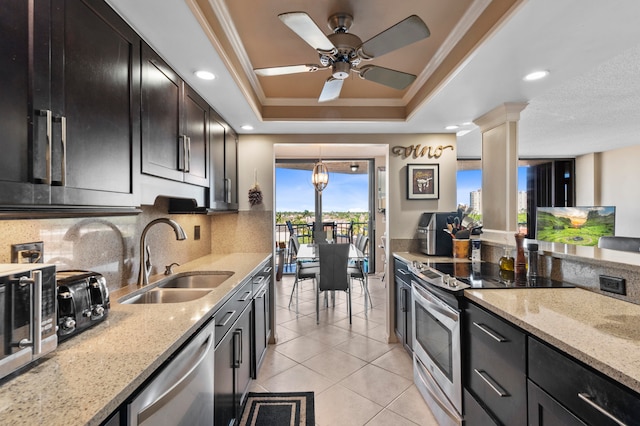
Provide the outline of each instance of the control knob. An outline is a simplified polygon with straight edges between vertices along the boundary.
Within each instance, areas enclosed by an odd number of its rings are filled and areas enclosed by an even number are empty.
[[[104,307],[100,305],[98,305],[94,307],[92,311],[92,317],[101,317],[104,313]]]
[[[71,330],[75,329],[76,323],[76,321],[72,318],[69,317],[65,318],[61,325],[61,328],[64,330]]]

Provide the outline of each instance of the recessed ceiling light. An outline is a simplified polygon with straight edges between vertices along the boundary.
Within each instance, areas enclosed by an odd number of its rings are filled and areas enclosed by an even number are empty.
[[[463,122],[462,125],[465,126],[471,125],[474,123],[472,122]]]
[[[445,127],[446,130],[454,130],[459,128],[459,126],[455,125],[450,125]]]
[[[544,78],[549,75],[549,71],[543,70],[539,71],[535,71],[528,74],[523,78],[526,81],[533,81],[538,80]]]
[[[461,137],[471,132],[471,130],[465,129],[466,130],[461,130],[456,133],[457,138],[458,137]]]
[[[244,130],[253,130],[254,128],[253,126],[249,125],[244,125],[240,127]]]
[[[198,70],[200,71],[196,71],[195,74],[198,78],[200,78],[204,80],[211,80],[215,79],[215,75],[212,73],[208,71],[202,70]]]

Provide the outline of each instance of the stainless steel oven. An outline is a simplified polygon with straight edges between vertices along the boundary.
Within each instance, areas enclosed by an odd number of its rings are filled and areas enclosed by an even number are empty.
[[[461,425],[463,418],[462,414],[461,341],[461,315],[456,294],[469,286],[460,282],[453,277],[440,274],[433,270],[423,268],[421,264],[411,268],[414,275],[412,282],[413,309],[412,326],[414,358],[414,382],[429,405],[440,425]]]

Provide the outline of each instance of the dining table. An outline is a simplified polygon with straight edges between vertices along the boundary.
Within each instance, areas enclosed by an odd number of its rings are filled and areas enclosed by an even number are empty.
[[[317,246],[317,243],[310,243],[306,244],[301,244],[297,254],[297,259],[300,261],[319,261]],[[366,255],[360,250],[356,248],[355,244],[351,243],[349,245],[349,252],[348,257],[350,262],[355,262],[356,265],[360,265],[366,259]],[[364,293],[364,300],[365,316],[368,314],[369,305],[373,307],[371,303],[368,287],[368,279],[363,279]],[[362,275],[366,277],[364,270]]]

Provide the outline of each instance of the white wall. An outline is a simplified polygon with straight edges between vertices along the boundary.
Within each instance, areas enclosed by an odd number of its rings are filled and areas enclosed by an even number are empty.
[[[596,193],[593,199],[595,204],[616,206],[616,235],[623,236],[640,237],[640,212],[638,208],[640,197],[640,146],[634,146],[603,152],[596,155],[594,165],[595,173],[584,176],[578,174],[579,169],[576,170],[577,188],[593,186]],[[577,166],[589,161],[589,156],[583,156],[578,158],[576,162]],[[576,198],[577,205],[588,205],[589,199],[582,199]],[[593,185],[589,179],[593,179]],[[597,193],[599,187],[599,198]]]
[[[456,193],[456,138],[454,134],[371,135],[258,135],[242,134],[239,139],[239,176],[238,180],[239,204],[240,210],[254,210],[248,204],[247,191],[253,184],[255,168],[258,172],[258,180],[263,193],[264,204],[260,208],[266,210],[273,210],[274,196],[273,192],[274,172],[274,144],[330,144],[334,143],[347,144],[363,144],[362,157],[373,156],[365,151],[367,145],[380,144],[389,146],[389,165],[387,169],[388,192],[387,213],[390,238],[403,239],[413,239],[420,214],[426,211],[453,211],[457,208]],[[440,164],[440,200],[407,200],[406,194],[407,178],[407,164]],[[405,158],[391,154],[391,149],[396,146],[418,145],[422,147],[429,145],[452,145],[453,149],[445,150],[441,158]],[[324,158],[329,158],[326,152],[322,152]]]

